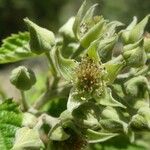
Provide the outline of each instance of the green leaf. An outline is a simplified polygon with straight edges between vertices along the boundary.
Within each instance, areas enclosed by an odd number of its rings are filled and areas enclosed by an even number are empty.
[[[29,47],[29,33],[27,32],[20,32],[17,34],[13,34],[9,37],[3,40],[3,43],[1,47],[0,48],[0,64],[8,63],[13,62],[19,61],[22,60],[35,56],[30,50]]]
[[[23,127],[23,128],[18,129],[16,133],[16,137],[13,148],[10,150],[19,150],[26,149],[35,148],[39,148],[44,147],[44,145],[40,138],[40,136],[38,132],[39,131],[35,129],[31,129],[27,127]]]
[[[97,132],[90,129],[88,129],[86,133],[87,137],[87,141],[88,139],[89,143],[92,143],[103,142],[112,138],[119,135],[120,134],[114,133],[109,133]]]
[[[14,139],[16,131],[21,127],[22,121],[22,115],[18,108],[17,104],[11,101],[13,100],[10,99],[5,101],[1,104],[0,105],[0,149],[3,150],[10,150],[13,144]]]
[[[61,54],[58,48],[57,47],[54,54],[55,60],[55,62],[58,69],[60,73],[66,80],[70,81],[74,80],[74,72],[77,65],[78,64],[74,61],[76,60],[64,58]]]

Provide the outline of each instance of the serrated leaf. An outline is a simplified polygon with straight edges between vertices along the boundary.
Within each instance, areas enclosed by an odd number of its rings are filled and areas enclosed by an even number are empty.
[[[31,129],[27,127],[23,127],[23,128],[17,130],[16,135],[16,137],[14,145],[12,149],[10,150],[22,150],[26,148],[26,149],[29,148],[39,148],[44,147],[44,145],[39,136],[38,130],[34,129]]]
[[[29,47],[29,33],[27,32],[20,32],[17,34],[13,34],[9,37],[3,40],[3,43],[1,47],[0,48],[0,64],[8,63],[13,62],[19,61],[22,60],[35,56],[30,50]]]
[[[106,133],[94,131],[90,129],[88,129],[86,133],[87,137],[87,139],[89,142],[90,143],[104,142],[105,141],[119,135],[120,134],[114,133]]]
[[[1,104],[0,105],[0,149],[3,150],[10,150],[13,144],[13,141],[15,136],[16,130],[20,128],[21,127],[22,119],[22,115],[20,111],[19,112],[18,107],[16,103],[12,102],[12,100],[10,99],[8,100],[7,100]]]

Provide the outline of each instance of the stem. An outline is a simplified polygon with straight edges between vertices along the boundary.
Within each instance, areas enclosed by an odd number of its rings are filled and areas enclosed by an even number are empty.
[[[38,110],[44,106],[50,99],[57,97],[64,97],[68,96],[69,92],[71,86],[69,85],[64,86],[66,87],[63,86],[56,89],[54,89],[47,91],[43,94],[41,96],[35,103],[33,106],[34,109]]]
[[[51,70],[54,77],[57,76],[57,72],[54,65],[52,60],[49,54],[50,53],[45,53],[46,56],[48,60],[51,67]]]
[[[23,90],[19,91],[21,92],[21,98],[22,96],[21,101],[23,111],[27,111],[29,108],[29,107],[26,100],[24,91]]]

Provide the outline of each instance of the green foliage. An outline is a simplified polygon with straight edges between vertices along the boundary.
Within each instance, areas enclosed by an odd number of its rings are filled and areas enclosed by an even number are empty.
[[[5,101],[1,104],[0,105],[0,149],[6,150],[10,150],[13,145],[13,143],[15,136],[16,131],[21,127],[22,119],[22,114],[19,110],[17,105],[10,99]]]
[[[13,35],[9,37],[4,40],[3,39],[3,43],[0,49],[0,64],[8,63],[26,59],[34,56],[34,54],[30,51],[29,46],[29,33],[26,32],[24,33],[19,32],[18,34],[11,34]]]

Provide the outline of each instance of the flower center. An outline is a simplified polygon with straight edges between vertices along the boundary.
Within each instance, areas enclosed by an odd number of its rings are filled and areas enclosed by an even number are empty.
[[[77,84],[79,89],[85,91],[92,92],[102,86],[103,84],[102,75],[103,77],[103,69],[101,65],[97,62],[91,59],[87,56],[85,58],[84,56],[79,64],[80,65],[76,68],[77,80]]]

